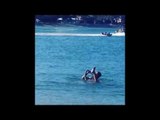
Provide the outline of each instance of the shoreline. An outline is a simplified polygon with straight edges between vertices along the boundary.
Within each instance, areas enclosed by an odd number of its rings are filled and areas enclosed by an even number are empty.
[[[123,27],[124,29],[125,25],[121,25],[111,24],[94,24],[96,25],[92,24],[76,24],[62,23],[55,24],[53,23],[38,23],[40,24],[35,24],[35,26],[43,26],[48,25],[55,26],[59,26],[72,27],[78,26],[81,27],[79,26],[84,27],[95,27],[99,28],[97,27],[102,28],[119,28],[117,27],[122,28]]]

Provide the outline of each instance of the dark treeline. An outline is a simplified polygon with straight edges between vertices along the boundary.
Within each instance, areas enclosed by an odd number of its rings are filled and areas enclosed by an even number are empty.
[[[35,21],[36,19],[36,23],[37,25],[50,24],[67,24],[84,25],[101,25],[106,26],[104,25],[109,26],[124,26],[125,24],[125,16],[121,15],[37,15]]]

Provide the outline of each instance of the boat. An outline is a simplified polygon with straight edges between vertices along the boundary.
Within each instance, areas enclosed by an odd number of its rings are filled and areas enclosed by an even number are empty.
[[[102,32],[102,35],[108,36],[108,37],[112,36],[112,34],[108,32]]]
[[[111,37],[112,36],[125,36],[125,32],[122,30],[118,30],[112,33],[108,32],[102,32],[101,34],[105,36]]]

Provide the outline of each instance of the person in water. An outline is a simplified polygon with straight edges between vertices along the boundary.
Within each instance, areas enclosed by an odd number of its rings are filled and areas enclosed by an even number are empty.
[[[101,73],[94,70],[97,68],[95,67],[93,68],[92,68],[91,72],[90,70],[86,70],[83,76],[82,75],[82,79],[87,80],[92,80],[96,82],[98,82],[98,79],[101,75]],[[91,78],[87,77],[88,74],[92,74],[92,77]]]
[[[82,79],[87,80],[90,78],[86,76],[88,75],[88,74],[92,72],[90,70],[86,70],[83,76],[82,75]]]
[[[98,81],[98,79],[101,75],[101,73],[97,71],[96,72],[96,67],[95,67],[93,68],[92,68],[91,72],[93,75],[93,79],[94,81]]]

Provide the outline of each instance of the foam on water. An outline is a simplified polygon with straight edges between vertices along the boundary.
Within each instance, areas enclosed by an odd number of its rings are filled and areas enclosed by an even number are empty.
[[[104,36],[106,35],[98,34],[79,34],[65,33],[35,33],[36,36]],[[114,36],[125,36],[125,33],[111,33],[113,37]]]

